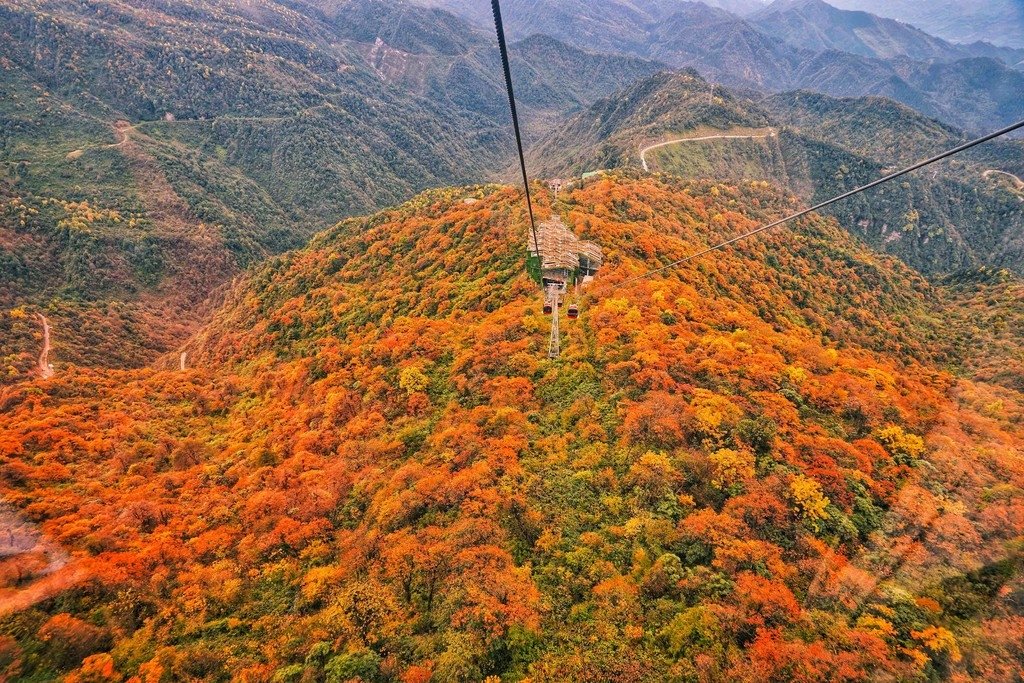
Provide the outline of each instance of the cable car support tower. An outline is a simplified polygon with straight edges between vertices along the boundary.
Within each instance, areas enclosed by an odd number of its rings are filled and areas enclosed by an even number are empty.
[[[492,7],[508,96],[531,228],[527,248],[527,270],[539,283],[544,296],[543,313],[552,317],[551,333],[549,338],[548,357],[554,359],[560,356],[559,310],[563,297],[569,297],[569,286],[573,285],[576,298],[567,305],[567,316],[571,321],[579,317],[579,286],[592,280],[603,260],[601,247],[593,243],[580,241],[576,235],[564,225],[556,214],[538,226],[535,220],[512,81],[506,41],[504,33],[499,0],[492,0]],[[552,186],[556,197],[561,181],[554,181]]]
[[[548,351],[548,357],[552,359],[558,358],[560,354],[559,306],[559,286],[554,283],[547,286],[546,298],[552,302],[552,320]]]

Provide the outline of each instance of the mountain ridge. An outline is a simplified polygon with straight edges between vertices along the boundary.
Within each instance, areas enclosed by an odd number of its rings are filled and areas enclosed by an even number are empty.
[[[842,39],[819,41],[809,50],[766,33],[756,20],[770,10],[766,9],[743,18],[722,9],[694,1],[649,7],[609,0],[598,3],[505,3],[505,29],[515,36],[539,32],[582,47],[604,51],[631,54],[664,62],[675,68],[694,67],[707,77],[728,86],[775,92],[801,88],[821,91],[834,96],[879,95],[895,98],[928,115],[969,130],[989,130],[1019,120],[1024,114],[1014,93],[1024,90],[1024,74],[1006,64],[1021,65],[1024,54],[982,46],[953,46],[909,28],[899,27],[875,17],[874,24],[887,27],[904,39],[931,46],[924,54],[945,54],[954,61],[909,60],[899,54],[914,50],[889,36],[895,57],[881,60],[873,50],[864,49],[860,55],[836,49],[842,45],[853,47],[849,33]],[[850,16],[847,11],[833,10],[827,14],[833,18]],[[455,12],[468,12],[459,2],[449,4]],[[806,38],[806,32],[793,32],[798,44]],[[874,32],[877,40],[882,40],[886,31]],[[864,41],[858,38],[856,43],[866,49]],[[817,30],[835,30],[832,25]]]

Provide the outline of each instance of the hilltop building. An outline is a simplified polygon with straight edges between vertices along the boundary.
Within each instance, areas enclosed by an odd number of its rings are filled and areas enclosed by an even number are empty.
[[[538,244],[534,244],[534,236],[532,232],[528,235],[528,268],[532,276],[544,286],[556,284],[563,293],[570,283],[576,284],[588,282],[593,279],[603,262],[603,254],[600,246],[592,242],[582,241],[556,215],[537,225],[537,240]]]

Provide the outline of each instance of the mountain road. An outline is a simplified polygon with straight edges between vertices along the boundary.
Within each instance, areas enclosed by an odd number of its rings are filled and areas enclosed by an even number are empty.
[[[640,149],[640,154],[641,164],[644,171],[649,171],[646,156],[647,152],[659,148],[680,143],[704,141],[720,139],[763,139],[776,136],[774,129],[768,133],[763,135],[711,135],[695,137],[688,137],[678,138],[655,144]]]

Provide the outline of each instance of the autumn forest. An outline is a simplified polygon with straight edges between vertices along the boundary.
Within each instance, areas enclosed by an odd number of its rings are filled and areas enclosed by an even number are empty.
[[[536,284],[524,273],[525,216],[521,193],[498,185],[427,192],[397,209],[342,223],[242,279],[212,323],[186,346],[190,366],[112,372],[70,368],[50,379],[19,383],[0,393],[0,479],[7,502],[55,545],[4,563],[7,595],[31,593],[32,604],[0,615],[0,663],[9,680],[126,681],[705,681],[1020,680],[1024,650],[1022,396],[987,369],[1010,361],[997,332],[956,322],[976,301],[935,287],[895,260],[858,244],[829,219],[814,218],[661,277],[584,296],[580,319],[564,325],[562,357],[546,359],[547,326]],[[761,182],[727,185],[620,174],[603,176],[551,199],[537,187],[542,207],[606,250],[602,287],[786,212],[796,201]]]

